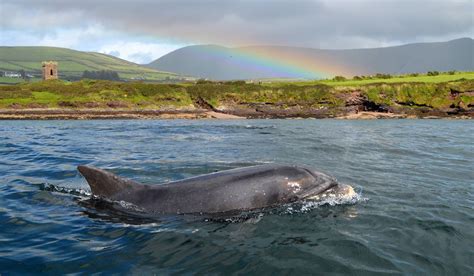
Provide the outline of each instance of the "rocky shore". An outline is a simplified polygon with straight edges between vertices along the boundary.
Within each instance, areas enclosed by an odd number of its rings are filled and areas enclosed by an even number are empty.
[[[201,98],[195,100],[195,105],[204,110],[211,110],[216,113],[220,113],[247,118],[268,118],[272,119],[277,118],[315,118],[322,119],[327,118],[350,119],[402,119],[407,118],[412,119],[421,118],[430,119],[439,118],[470,119],[474,118],[474,106],[470,105],[465,105],[461,102],[456,105],[452,105],[448,108],[435,108],[424,105],[420,105],[410,102],[399,102],[389,105],[377,103],[371,100],[360,90],[353,90],[338,94],[338,95],[343,104],[338,106],[325,106],[317,108],[303,104],[271,103],[243,103],[227,105],[222,105],[215,107]],[[453,100],[461,95],[467,95],[472,96],[474,92],[469,91],[460,93],[454,91],[452,96]]]
[[[103,119],[273,119],[296,118],[311,118],[322,119],[326,118],[347,119],[430,119],[447,118],[454,119],[474,119],[474,110],[460,112],[456,111],[422,110],[407,110],[399,109],[395,112],[382,110],[377,111],[357,108],[323,109],[313,109],[297,107],[287,108],[278,108],[274,106],[242,107],[227,107],[220,109],[208,109],[198,108],[174,110],[165,109],[163,110],[142,110],[120,109],[21,109],[0,109],[0,120],[80,120]]]
[[[77,110],[71,109],[23,109],[19,110],[11,109],[0,110],[0,120],[78,120],[101,119],[210,119],[214,118],[219,119],[230,119],[241,118],[241,117],[204,110],[199,109],[191,110],[124,110],[88,109]]]
[[[0,86],[0,119],[35,119],[39,120],[56,119],[242,119],[306,118],[375,119],[426,118],[474,118],[474,80],[463,80],[441,83],[421,83],[417,82],[399,83],[379,83],[364,85],[341,86],[333,87],[322,84],[276,84],[272,86],[241,82],[207,82],[188,85],[125,83],[89,80],[71,83],[54,82],[54,81],[12,86]]]

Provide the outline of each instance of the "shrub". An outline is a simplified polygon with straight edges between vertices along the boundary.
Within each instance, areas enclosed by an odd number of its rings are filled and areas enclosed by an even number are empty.
[[[374,76],[377,78],[382,79],[388,79],[393,77],[389,74],[378,73]]]
[[[343,76],[336,76],[332,79],[335,81],[344,81],[347,79]]]
[[[227,81],[223,82],[223,84],[230,85],[244,85],[247,83],[243,80],[238,80],[234,81]]]
[[[437,71],[428,71],[427,74],[429,76],[435,76],[439,75],[439,72]]]
[[[204,79],[200,79],[198,80],[197,80],[196,84],[209,84],[213,83],[212,81]]]

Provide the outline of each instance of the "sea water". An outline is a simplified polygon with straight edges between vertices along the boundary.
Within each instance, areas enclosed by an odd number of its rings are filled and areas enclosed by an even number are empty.
[[[289,274],[402,274],[473,275],[474,266],[474,122],[467,120],[384,120],[362,121],[327,120],[143,120],[95,121],[0,121],[0,274],[120,273],[150,274],[194,273]],[[76,165],[85,164],[107,169],[121,176],[149,184],[157,184],[222,170],[265,163],[304,164],[334,176],[341,182],[353,186],[358,194],[357,200],[321,204],[301,203],[245,214],[240,219],[214,220],[202,217],[166,216],[155,218],[138,218],[116,211],[107,203],[91,199],[88,185],[76,170]]]

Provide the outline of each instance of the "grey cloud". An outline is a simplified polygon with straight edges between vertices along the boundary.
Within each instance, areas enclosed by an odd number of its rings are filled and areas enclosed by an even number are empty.
[[[19,28],[18,18],[24,10],[31,20],[38,17],[58,18],[58,24],[73,25],[83,25],[89,22],[94,22],[115,30],[182,40],[191,43],[213,43],[231,46],[239,46],[253,44],[270,44],[308,47],[349,48],[431,40],[441,40],[463,36],[472,36],[474,32],[473,17],[473,0],[464,0],[441,1],[435,0],[364,0],[358,1],[326,0],[226,1],[222,0],[212,1],[173,0],[149,1],[145,0],[131,1],[100,1],[84,0],[80,1],[54,0],[4,0],[2,5],[8,5],[16,19],[8,13],[2,14],[1,24],[2,28]],[[41,22],[41,18],[36,18],[35,22]],[[32,10],[36,13],[27,12]]]

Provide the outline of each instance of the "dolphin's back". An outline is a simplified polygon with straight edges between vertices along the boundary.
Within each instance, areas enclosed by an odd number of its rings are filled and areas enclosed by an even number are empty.
[[[217,172],[164,184],[150,185],[144,185],[118,177],[111,173],[99,169],[83,166],[78,168],[90,185],[93,194],[115,200],[123,200],[134,204],[154,213],[212,213],[260,208],[273,205],[282,202],[290,202],[296,200],[296,196],[288,191],[288,182],[297,181],[308,178],[314,179],[314,175],[306,168],[291,166],[269,164]]]

